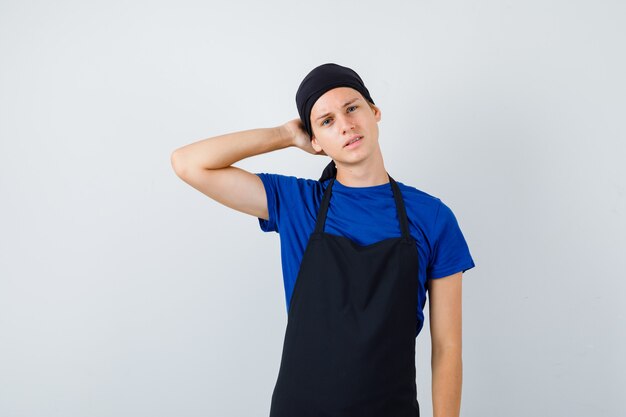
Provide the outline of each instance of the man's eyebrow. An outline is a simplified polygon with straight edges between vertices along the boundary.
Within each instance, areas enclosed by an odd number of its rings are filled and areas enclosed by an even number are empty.
[[[359,96],[354,98],[346,102],[342,107],[345,107],[355,102],[356,101],[360,100]],[[318,121],[320,119],[327,117],[331,112],[329,112],[322,115],[315,119]]]

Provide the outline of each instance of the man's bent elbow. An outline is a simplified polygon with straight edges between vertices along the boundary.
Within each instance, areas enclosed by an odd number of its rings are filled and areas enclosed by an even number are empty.
[[[170,160],[171,165],[175,173],[181,178],[183,178],[188,167],[181,155],[178,149],[171,153]]]

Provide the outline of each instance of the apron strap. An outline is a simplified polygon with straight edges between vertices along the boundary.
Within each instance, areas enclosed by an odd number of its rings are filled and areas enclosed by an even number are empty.
[[[326,218],[327,210],[329,205],[331,193],[331,189],[336,177],[331,177],[324,193],[320,208],[318,212],[315,230],[314,233],[319,234],[323,233]]]
[[[403,238],[409,241],[411,241],[408,222],[408,218],[406,212],[404,202],[399,187],[394,179],[390,175],[389,177],[392,187],[396,204],[398,218],[400,223]]]
[[[398,217],[403,238],[410,241],[410,235],[407,216],[401,192],[395,180],[388,174],[394,197]],[[324,193],[320,208],[318,214],[314,233],[319,234],[323,233],[327,212],[332,192],[331,190],[336,177],[331,177]]]

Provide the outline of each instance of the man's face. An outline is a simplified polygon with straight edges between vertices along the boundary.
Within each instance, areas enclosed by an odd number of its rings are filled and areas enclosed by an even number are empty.
[[[365,99],[357,90],[347,87],[338,87],[328,91],[319,98],[312,107],[310,116],[313,135],[311,144],[316,151],[324,150],[327,155],[337,162],[355,163],[361,161],[371,154],[378,150],[378,122],[381,116],[380,110]],[[357,137],[361,139],[356,142],[347,146],[348,142]]]

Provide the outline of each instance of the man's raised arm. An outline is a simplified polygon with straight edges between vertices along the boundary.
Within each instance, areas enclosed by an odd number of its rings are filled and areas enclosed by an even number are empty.
[[[171,156],[171,163],[175,172],[182,180],[214,200],[233,209],[261,218],[268,219],[267,201],[263,184],[260,178],[256,175],[232,165],[236,162],[249,157],[292,146],[296,146],[310,153],[316,154],[310,144],[310,137],[303,131],[300,119],[295,119],[278,127],[254,129],[226,134],[195,142],[175,150]]]

